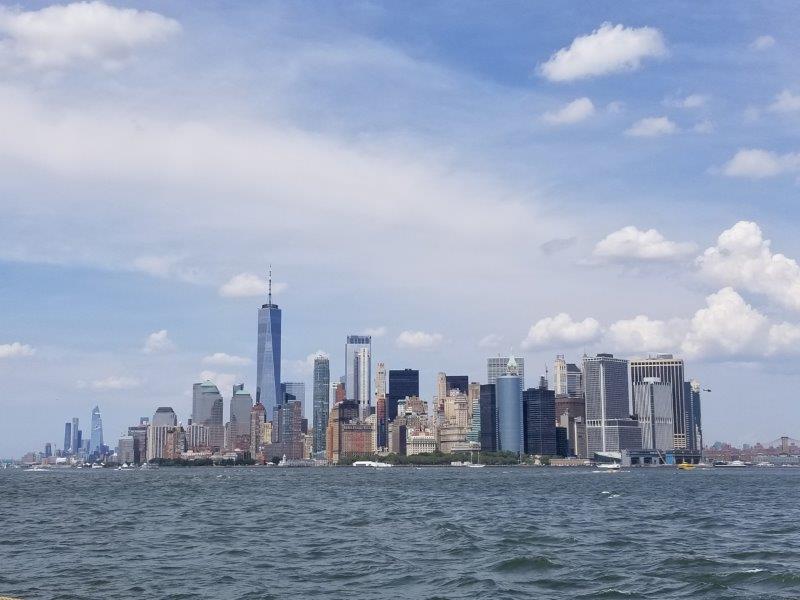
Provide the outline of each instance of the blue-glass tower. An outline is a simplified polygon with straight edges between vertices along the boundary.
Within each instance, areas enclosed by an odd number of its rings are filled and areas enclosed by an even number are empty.
[[[257,382],[256,395],[256,402],[263,404],[268,419],[272,419],[275,406],[282,401],[280,385],[281,343],[281,311],[278,306],[272,302],[271,281],[271,270],[270,268],[268,290],[268,302],[261,307],[258,312]]]
[[[99,452],[104,443],[103,436],[103,430],[101,414],[98,405],[92,410],[91,421],[90,447],[89,449],[91,453]]]

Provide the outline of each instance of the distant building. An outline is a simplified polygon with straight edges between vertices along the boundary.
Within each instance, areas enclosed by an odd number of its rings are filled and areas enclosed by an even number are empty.
[[[271,443],[271,438],[267,439],[262,437],[263,432],[262,427],[266,420],[266,410],[263,404],[257,401],[251,409],[250,414],[250,452],[251,456],[255,461],[257,456],[263,449],[264,445]]]
[[[329,415],[330,403],[330,362],[328,357],[324,355],[317,355],[314,360],[313,377],[313,452],[324,452],[326,447],[326,433]]]
[[[100,453],[101,449],[104,444],[103,439],[103,428],[101,414],[98,406],[95,406],[92,411],[91,420],[90,445],[90,453]]]
[[[522,392],[523,382],[518,370],[518,365],[514,357],[510,357],[506,369],[507,374],[497,376],[495,380],[496,389],[498,429],[499,430],[498,451],[504,451],[520,453],[524,451],[524,437]]]
[[[494,384],[499,376],[508,374],[508,365],[512,357],[508,356],[503,357],[498,356],[496,357],[491,357],[487,359],[487,384]],[[524,372],[524,358],[514,358],[514,363],[516,366],[516,374],[521,378],[523,388],[525,379]]]
[[[340,436],[341,442],[339,457],[360,456],[375,453],[374,440],[375,431],[372,423],[360,421],[354,421],[347,423],[342,423]]]
[[[210,430],[209,426],[196,423],[192,423],[185,430],[188,449],[194,451],[206,450],[210,449],[210,441],[209,443]]]
[[[359,403],[355,401],[345,400],[345,401],[337,403],[332,407],[328,424],[328,429],[326,447],[326,456],[329,461],[334,463],[338,462],[341,455],[343,446],[342,427],[346,424],[357,421],[359,416]]]
[[[580,397],[583,392],[582,375],[582,370],[575,364],[566,362],[563,355],[557,355],[554,365],[554,389],[556,396]]]
[[[173,426],[177,425],[177,417],[174,411],[171,407],[158,407],[150,423],[153,426]]]
[[[481,439],[481,418],[480,395],[479,397],[471,400],[472,410],[470,420],[470,428],[467,434],[467,441],[480,445]]]
[[[585,459],[588,455],[586,444],[586,408],[583,393],[575,397],[555,394],[555,413],[558,424],[566,430],[569,449],[569,456],[574,456]]]
[[[64,428],[64,437],[63,452],[65,455],[70,453],[71,449],[72,437],[72,426],[70,422],[66,422]]]
[[[462,428],[466,431],[470,425],[469,412],[470,414],[469,402],[465,393],[459,391],[459,388],[454,388],[444,400],[443,407],[444,422],[449,425]]]
[[[570,452],[567,435],[567,429],[563,427],[555,427],[556,449],[556,455],[560,457],[566,457],[570,455]]]
[[[81,448],[82,444],[81,433],[79,429],[79,418],[72,418],[71,433],[70,452],[76,455],[80,453]]]
[[[479,402],[480,410],[480,440],[481,450],[485,452],[497,452],[499,436],[497,413],[496,388],[495,384],[489,384],[480,386],[480,398]]]
[[[147,460],[147,432],[149,425],[149,419],[147,419],[147,423],[128,427],[128,435],[133,439],[133,457],[132,461],[127,461],[137,464],[141,464]]]
[[[376,422],[376,448],[380,449],[388,447],[388,431],[387,408],[387,400],[385,396],[378,395],[376,399],[376,410],[375,414]]]
[[[268,419],[272,419],[274,407],[282,402],[280,385],[281,379],[281,324],[282,314],[280,308],[272,300],[272,282],[270,269],[268,285],[268,301],[258,311],[258,321],[257,372],[256,402],[263,405]]]
[[[588,452],[590,456],[598,452],[617,452],[623,450],[641,450],[641,431],[637,422],[630,417],[628,377],[628,360],[615,358],[610,354],[599,354],[594,357],[584,357],[583,363],[584,381],[584,390],[586,402],[586,424]]]
[[[301,403],[301,414],[304,418],[306,414],[306,407],[305,382],[285,382],[281,384],[282,395],[281,397],[284,402],[290,399],[293,399]]]
[[[345,353],[346,377],[345,390],[347,399],[357,401],[359,404],[361,417],[367,416],[370,412],[371,400],[371,336],[365,335],[347,335]]]
[[[398,412],[397,407],[398,403],[408,397],[419,397],[419,371],[414,369],[404,369],[402,370],[390,370],[388,375],[389,387],[387,399],[387,420],[392,422],[397,416]]]
[[[273,435],[272,443],[267,446],[265,450],[268,459],[285,457],[289,460],[298,460],[303,458],[302,421],[302,407],[300,402],[296,400],[292,400],[276,407],[272,433]]]
[[[465,375],[453,375],[455,376],[446,375],[446,392],[448,396],[453,390],[457,390],[462,394],[467,395],[469,391],[469,377]]]
[[[686,403],[686,412],[688,421],[687,432],[687,444],[689,448],[698,451],[702,451],[703,447],[703,441],[701,411],[701,387],[698,381],[693,380],[684,384],[684,399]]]
[[[214,452],[224,448],[223,404],[223,398],[215,384],[209,380],[199,383],[194,383],[193,388],[192,423],[209,426],[209,446]]]
[[[631,386],[642,383],[645,378],[657,377],[662,383],[670,384],[672,391],[672,401],[674,448],[694,450],[691,446],[691,436],[688,431],[689,421],[687,410],[687,404],[684,394],[684,363],[683,359],[674,358],[672,354],[658,354],[645,359],[634,359],[630,361],[630,380]]]
[[[633,384],[633,407],[638,419],[642,434],[642,450],[650,450],[668,451],[674,449],[672,398],[672,385],[668,383],[661,383],[658,377],[644,377],[642,382]]]
[[[129,435],[120,437],[118,442],[117,455],[118,455],[117,462],[121,464],[123,463],[132,464],[135,462],[134,445],[134,438]]]
[[[546,380],[542,379],[539,387],[526,390],[522,392],[524,432],[524,450],[526,454],[546,455],[550,456],[557,455],[555,413],[555,392],[547,388]]]
[[[417,431],[406,434],[406,455],[410,456],[414,455],[435,453],[436,449],[436,437],[434,433],[430,431]]]
[[[232,450],[238,448],[245,450],[249,449],[250,445],[250,416],[253,403],[253,399],[251,395],[245,391],[243,384],[237,384],[233,386],[230,404],[230,417],[229,440],[228,447]]]
[[[45,444],[44,453],[45,458],[49,458],[52,457],[53,453],[52,448],[52,444],[48,442],[48,443]]]
[[[387,391],[387,374],[384,362],[379,362],[376,369],[375,384],[375,398],[386,397]]]

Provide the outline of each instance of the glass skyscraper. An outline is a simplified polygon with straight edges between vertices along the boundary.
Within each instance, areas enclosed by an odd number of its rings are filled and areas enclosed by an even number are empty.
[[[496,390],[497,416],[499,436],[498,443],[498,451],[508,451],[518,453],[522,452],[524,448],[523,430],[522,381],[520,376],[516,374],[516,370],[509,365],[509,374],[497,377],[495,382]]]
[[[614,358],[612,354],[601,353],[593,357],[583,357],[584,389],[586,403],[586,424],[588,452],[590,456],[597,452],[618,452],[625,449],[636,450],[641,449],[641,432],[638,422],[630,418],[630,407],[628,373],[628,360]]]
[[[320,452],[326,450],[326,436],[330,405],[330,362],[328,357],[323,355],[317,355],[314,360],[313,385],[313,423],[314,433],[313,446],[314,452]]]
[[[266,411],[267,419],[272,419],[275,406],[282,402],[280,371],[281,365],[281,311],[278,306],[272,302],[271,283],[271,269],[270,271],[268,293],[268,302],[261,307],[258,312],[257,382],[256,393],[256,402],[263,404]]]
[[[387,420],[392,421],[397,417],[398,409],[398,402],[407,397],[419,396],[419,371],[414,369],[405,369],[401,370],[390,370],[388,374],[389,387],[387,399]]]
[[[371,404],[371,336],[363,335],[349,335],[346,342],[346,380],[345,385],[346,399],[358,402],[360,407],[362,418],[368,415]]]
[[[223,405],[223,399],[216,385],[208,380],[202,383],[195,383],[193,387],[193,394],[192,417],[193,424],[209,426],[209,446],[213,449],[220,449],[224,447]]]
[[[634,359],[630,361],[630,382],[631,386],[643,383],[646,378],[658,378],[661,383],[671,384],[673,421],[674,448],[694,450],[690,430],[689,418],[685,396],[684,361],[678,358],[674,358],[672,354],[659,354],[645,359]]]
[[[487,358],[487,384],[494,384],[499,376],[508,374],[508,365],[511,358],[513,358],[517,368],[517,374],[520,378],[522,382],[522,386],[524,386],[525,377],[524,358],[504,357],[499,356]]]
[[[101,414],[98,406],[95,406],[92,411],[91,418],[90,447],[90,453],[99,452],[104,442],[103,439],[103,430]]]

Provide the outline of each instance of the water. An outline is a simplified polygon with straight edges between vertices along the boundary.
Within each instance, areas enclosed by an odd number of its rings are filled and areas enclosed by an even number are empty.
[[[0,471],[0,593],[27,599],[206,598],[243,599],[294,598],[616,598],[794,598],[800,597],[800,513],[797,503],[800,469],[693,470],[643,469],[620,473],[593,473],[589,470],[505,468],[463,469],[452,468],[334,469],[194,468],[151,471],[73,470],[48,473]]]

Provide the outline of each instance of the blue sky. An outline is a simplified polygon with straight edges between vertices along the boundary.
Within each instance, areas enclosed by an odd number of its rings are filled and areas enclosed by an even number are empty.
[[[257,312],[267,265],[272,262],[284,317],[284,379],[310,381],[310,355],[329,352],[334,373],[342,372],[345,335],[374,330],[373,361],[420,369],[424,393],[431,394],[438,370],[485,379],[485,357],[513,348],[526,358],[531,379],[560,352],[577,362],[583,352],[609,351],[628,357],[669,350],[687,359],[687,373],[715,391],[704,398],[706,440],[765,441],[800,431],[800,416],[789,393],[800,381],[794,366],[800,346],[800,244],[796,237],[800,110],[796,5],[788,2],[647,4],[611,2],[541,3],[243,3],[179,2],[51,5],[31,2],[0,9],[0,337],[0,457],[61,441],[63,422],[101,405],[108,440],[159,405],[172,405],[185,422],[193,382],[210,375],[228,392],[233,380],[253,386]]]

